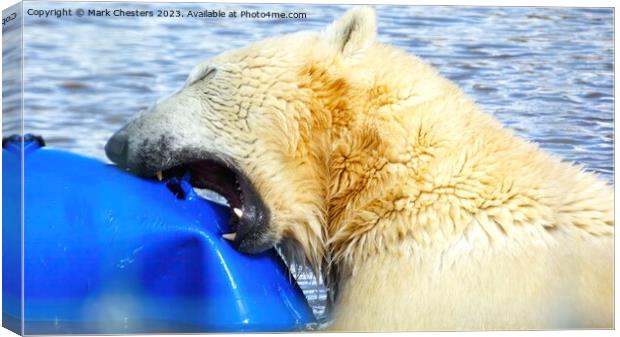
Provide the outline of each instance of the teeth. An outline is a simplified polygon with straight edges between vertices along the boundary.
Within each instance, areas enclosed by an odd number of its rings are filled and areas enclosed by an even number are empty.
[[[243,213],[243,211],[241,209],[237,208],[233,208],[234,213],[240,218],[242,217]]]
[[[222,237],[227,240],[231,241],[235,240],[236,236],[236,232],[231,233],[223,234]]]
[[[163,179],[163,175],[162,171],[158,171],[157,173],[156,171],[156,176],[159,181],[162,181]]]

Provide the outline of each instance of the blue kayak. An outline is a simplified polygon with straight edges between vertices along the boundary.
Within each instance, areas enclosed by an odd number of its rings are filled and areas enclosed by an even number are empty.
[[[315,318],[301,290],[274,248],[260,255],[245,255],[235,250],[221,235],[228,231],[229,209],[199,197],[186,179],[176,178],[161,182],[139,178],[105,163],[68,152],[44,147],[41,139],[29,136],[22,141],[17,137],[3,141],[3,326],[24,334],[202,332],[265,331],[292,331],[305,329]],[[24,156],[23,187],[23,242],[21,225],[22,151]]]

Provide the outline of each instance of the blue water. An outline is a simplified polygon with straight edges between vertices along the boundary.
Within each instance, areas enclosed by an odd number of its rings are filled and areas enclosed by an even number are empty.
[[[495,116],[518,134],[566,160],[578,163],[611,181],[613,173],[613,70],[613,9],[493,7],[377,6],[380,40],[400,47],[423,58],[438,68],[441,73],[455,82],[487,112]],[[144,10],[170,9],[195,10],[209,9],[305,12],[308,18],[301,20],[173,18],[42,18],[26,17],[24,60],[25,131],[45,136],[48,144],[105,159],[103,147],[109,136],[135,114],[181,86],[193,65],[225,50],[242,46],[261,38],[307,29],[320,29],[343,13],[349,6],[206,4],[164,4],[74,3],[56,4],[29,2],[24,7],[41,9],[64,8]],[[17,127],[17,109],[9,109],[2,127],[5,135]],[[7,88],[7,100],[15,100],[18,91]],[[321,289],[314,306],[324,295]]]

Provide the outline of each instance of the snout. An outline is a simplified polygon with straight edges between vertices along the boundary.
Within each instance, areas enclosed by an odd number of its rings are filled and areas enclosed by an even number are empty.
[[[249,177],[235,158],[209,147],[183,142],[183,138],[160,126],[152,127],[151,119],[138,119],[130,122],[110,137],[105,146],[105,151],[108,158],[121,168],[143,177],[164,180],[172,178],[189,177],[189,182],[194,188],[209,189],[218,193],[226,199],[231,210],[230,223],[230,231],[225,237],[232,241],[233,246],[243,253],[259,253],[273,246],[276,240],[270,231],[271,212]],[[186,136],[185,140],[193,138]]]
[[[183,157],[191,155],[189,148],[183,144],[182,139],[179,135],[169,128],[165,128],[159,123],[153,123],[153,120],[148,118],[138,118],[128,123],[110,137],[105,146],[105,153],[108,158],[119,167],[139,176],[152,176],[157,172],[167,169],[176,164],[174,163],[181,161]]]
[[[230,232],[225,235],[239,251],[247,253],[259,253],[273,246],[276,237],[270,232],[271,212],[239,159],[244,157],[241,151],[248,143],[239,144],[243,138],[243,129],[232,126],[224,130],[206,122],[206,117],[211,111],[203,111],[203,104],[192,94],[193,90],[174,94],[141,113],[112,135],[105,145],[106,156],[119,167],[141,177],[161,180],[189,178],[190,184],[195,188],[212,190],[225,197],[231,210]]]
[[[129,137],[123,129],[115,133],[107,142],[105,146],[105,152],[107,157],[114,163],[120,167],[126,169],[127,167],[128,159]]]
[[[169,168],[162,165],[174,158],[176,154],[171,151],[176,139],[168,135],[158,134],[153,130],[143,128],[143,123],[139,120],[134,120],[112,135],[105,145],[105,152],[107,157],[119,167],[139,176],[153,176],[156,172]]]

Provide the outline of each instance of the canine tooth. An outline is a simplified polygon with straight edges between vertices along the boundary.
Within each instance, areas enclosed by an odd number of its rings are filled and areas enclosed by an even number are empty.
[[[243,211],[241,209],[237,208],[233,208],[234,213],[240,218],[242,217],[243,213]]]
[[[163,179],[163,175],[162,171],[157,171],[159,172],[156,172],[157,179],[160,181],[164,180]]]
[[[236,236],[236,232],[231,233],[223,234],[222,237],[227,240],[231,241],[235,240]]]

